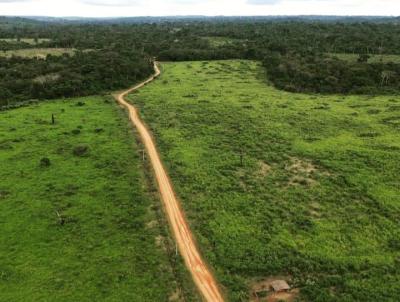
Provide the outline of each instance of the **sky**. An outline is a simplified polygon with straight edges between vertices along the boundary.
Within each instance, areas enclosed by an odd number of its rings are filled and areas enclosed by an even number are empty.
[[[222,15],[228,16],[247,15],[377,15],[400,16],[400,0],[0,0],[0,15],[59,16],[109,17],[126,16],[160,16],[183,15],[205,15],[209,16]]]

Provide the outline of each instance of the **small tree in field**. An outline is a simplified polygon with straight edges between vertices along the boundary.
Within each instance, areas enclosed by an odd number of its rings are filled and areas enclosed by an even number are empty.
[[[370,58],[370,55],[366,54],[360,54],[358,60],[359,63],[367,63]]]

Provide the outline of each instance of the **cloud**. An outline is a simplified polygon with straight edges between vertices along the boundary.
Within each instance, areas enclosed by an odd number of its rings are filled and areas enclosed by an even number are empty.
[[[251,5],[270,5],[277,4],[283,1],[281,0],[248,0],[247,3]]]
[[[220,15],[248,15],[318,15],[322,14],[337,15],[388,15],[399,14],[399,0],[275,0],[0,0],[0,15],[29,15],[68,16],[107,17],[136,16],[194,15],[207,15],[211,16]]]
[[[142,3],[142,1],[138,0],[81,0],[82,3],[91,5],[100,6],[117,6],[115,7],[122,6],[131,6],[138,5]]]
[[[272,5],[279,4],[283,2],[285,2],[285,0],[247,0],[247,4],[254,5]],[[288,0],[286,1],[297,2],[310,2],[312,1],[317,2],[321,2],[323,1],[328,2],[332,2],[335,0]],[[353,2],[357,2],[355,1],[353,0]],[[346,2],[350,2],[352,1],[348,1]]]
[[[142,5],[147,4],[152,1],[138,0],[80,0],[80,2],[85,4],[99,6],[112,6],[119,7],[124,6],[126,7]],[[210,1],[208,0],[166,0],[162,2],[168,2],[171,4],[177,4],[181,5],[190,4],[200,4],[207,3]],[[158,1],[153,1],[154,5],[158,5]],[[9,0],[12,1],[16,1],[14,0]]]
[[[26,2],[31,0],[0,0],[0,3],[11,3],[22,2]]]

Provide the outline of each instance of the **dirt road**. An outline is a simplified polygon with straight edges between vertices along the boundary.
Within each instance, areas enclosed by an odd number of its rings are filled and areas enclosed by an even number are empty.
[[[125,101],[124,97],[128,94],[142,87],[156,78],[160,75],[160,70],[155,62],[154,64],[155,74],[143,83],[139,84],[134,87],[127,90],[116,96],[118,102],[128,110],[131,121],[137,129],[148,153],[157,181],[162,200],[164,204],[165,211],[172,229],[181,254],[189,271],[190,271],[193,279],[199,291],[202,295],[205,301],[210,302],[216,302],[223,301],[222,295],[216,281],[204,262],[198,250],[187,222],[178,200],[175,194],[170,180],[165,170],[161,161],[154,142],[150,133],[141,120],[134,106]]]

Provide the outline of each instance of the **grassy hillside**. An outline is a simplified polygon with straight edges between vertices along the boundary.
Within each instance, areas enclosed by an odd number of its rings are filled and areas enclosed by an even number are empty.
[[[399,97],[325,96],[285,93],[266,85],[263,70],[258,63],[247,61],[222,61],[218,62],[188,62],[163,64],[164,72],[160,79],[130,97],[132,102],[139,105],[142,116],[152,129],[176,189],[204,254],[215,270],[218,278],[224,285],[231,301],[248,301],[249,290],[258,280],[279,275],[291,280],[292,285],[301,289],[301,301],[400,301],[400,181],[399,177],[400,147],[400,101]]]
[[[182,264],[168,256],[176,254],[164,226],[160,227],[160,202],[148,190],[154,190],[143,175],[141,148],[134,144],[133,135],[126,116],[112,101],[102,97],[90,97],[79,99],[54,101],[0,113],[0,301],[167,301],[170,297],[180,298],[177,289],[181,287],[175,280],[180,278]],[[51,114],[55,114],[55,126],[51,122]],[[188,293],[191,286],[184,285]]]

